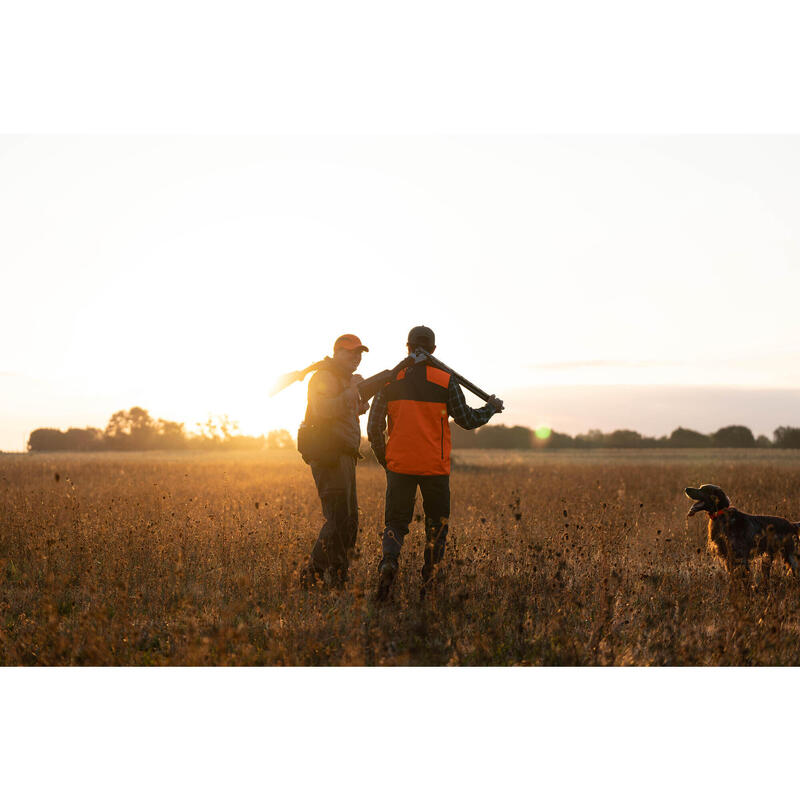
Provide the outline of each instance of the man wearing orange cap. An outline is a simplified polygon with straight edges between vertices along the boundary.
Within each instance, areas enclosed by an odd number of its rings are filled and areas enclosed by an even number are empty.
[[[359,415],[366,412],[368,405],[362,402],[356,386],[362,376],[354,374],[367,347],[354,334],[345,334],[336,339],[332,358],[327,358],[311,378],[308,387],[308,403],[303,426],[318,437],[317,448],[304,457],[310,465],[320,499],[325,522],[313,547],[308,564],[302,569],[301,582],[307,588],[321,579],[335,586],[342,586],[346,580],[349,560],[355,546],[358,527],[358,513],[355,469],[361,437]]]

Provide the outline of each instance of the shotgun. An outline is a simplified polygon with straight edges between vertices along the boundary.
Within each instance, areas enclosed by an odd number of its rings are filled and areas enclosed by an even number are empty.
[[[313,363],[302,370],[289,372],[279,377],[275,382],[268,395],[272,397],[286,388],[290,385],[297,381],[302,381],[309,373],[317,370],[325,364],[324,360]]]
[[[362,401],[366,402],[370,399],[381,389],[386,385],[395,379],[400,371],[409,367],[416,363],[414,357],[410,355],[390,370],[385,370],[373,376],[362,381],[356,385]]]
[[[491,405],[499,412],[504,411],[504,406],[503,401],[496,397],[487,393],[476,385],[459,374],[429,353],[423,347],[417,347],[411,357],[415,363],[422,363],[426,361],[436,368],[446,371],[461,385],[475,395]]]
[[[414,356],[409,356],[390,370],[385,370],[359,382],[356,386],[362,401],[366,402],[370,399],[382,388],[396,378],[397,374],[402,370],[416,363]],[[274,384],[269,394],[270,398],[297,381],[301,381],[311,372],[318,370],[325,364],[325,360],[314,363],[302,370],[289,372],[279,377]]]

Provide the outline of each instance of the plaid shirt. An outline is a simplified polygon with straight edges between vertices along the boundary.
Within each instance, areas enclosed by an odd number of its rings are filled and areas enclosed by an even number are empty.
[[[449,416],[453,418],[454,422],[464,429],[471,430],[486,424],[495,412],[495,408],[488,404],[478,409],[468,407],[461,388],[451,375],[448,387],[447,411]],[[367,434],[373,451],[378,462],[385,466],[385,458],[386,442],[385,435],[388,406],[382,389],[373,398],[367,425]]]

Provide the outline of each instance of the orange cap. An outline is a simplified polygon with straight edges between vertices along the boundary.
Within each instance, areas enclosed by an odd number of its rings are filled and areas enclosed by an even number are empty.
[[[356,336],[352,334],[345,334],[339,337],[338,337],[334,344],[334,351],[339,349],[354,350],[359,349],[362,351],[368,351],[368,348],[362,344],[361,340]]]

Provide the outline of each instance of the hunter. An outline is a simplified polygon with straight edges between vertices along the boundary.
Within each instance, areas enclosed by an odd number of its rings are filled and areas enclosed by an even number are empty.
[[[325,359],[311,378],[308,387],[308,402],[305,418],[298,435],[298,448],[311,469],[321,503],[324,523],[312,550],[308,564],[301,571],[301,584],[307,588],[321,579],[333,586],[340,587],[346,582],[349,562],[355,547],[358,528],[358,511],[356,487],[356,462],[359,457],[360,433],[359,416],[367,411],[368,405],[362,401],[356,386],[362,378],[354,373],[368,349],[354,334],[345,334],[335,340],[332,356]]]
[[[485,406],[476,410],[467,405],[461,387],[449,373],[423,362],[399,372],[396,379],[375,394],[367,425],[368,437],[376,459],[386,470],[387,484],[385,510],[385,528],[382,534],[382,558],[379,565],[378,600],[386,600],[399,568],[399,555],[413,515],[418,485],[422,494],[426,541],[424,553],[422,597],[429,585],[444,555],[450,512],[450,441],[449,416],[463,429],[471,430],[486,424],[493,415],[502,411],[502,402],[493,395]],[[409,355],[421,346],[429,355],[435,350],[435,334],[429,327],[419,326],[411,329],[407,341]],[[387,415],[389,435],[386,440]]]

